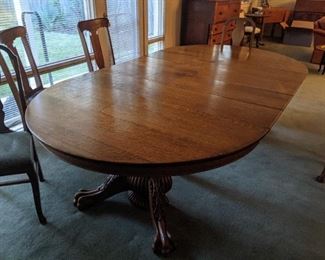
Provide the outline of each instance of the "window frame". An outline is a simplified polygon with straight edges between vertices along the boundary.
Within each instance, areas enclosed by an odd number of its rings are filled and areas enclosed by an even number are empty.
[[[164,15],[163,16],[163,25],[162,23],[163,29],[163,33],[161,36],[149,37],[148,32],[148,25],[149,21],[148,16],[148,1],[150,0],[142,0],[143,14],[143,27],[144,29],[142,33],[143,45],[143,55],[148,56],[149,52],[149,45],[160,42],[164,43],[166,36],[166,14],[167,4],[167,0],[163,0],[164,2],[163,6],[164,10],[163,11]]]
[[[49,73],[63,69],[82,64],[86,62],[86,57],[83,55],[79,55],[77,56],[53,62],[50,62],[46,64],[42,65],[37,65],[38,70],[40,75],[48,74]],[[82,0],[84,4],[85,8],[86,6],[87,8],[85,11],[86,14],[90,15],[90,17],[96,17],[96,12],[95,14],[96,6],[97,2],[101,2],[100,1],[92,0]],[[8,83],[4,75],[0,75],[0,86],[4,85]],[[31,68],[26,68],[26,71],[27,77],[33,77],[33,74]],[[94,55],[92,54],[90,59],[94,59]]]
[[[138,22],[139,28],[139,36],[140,56],[148,56],[149,45],[154,43],[161,42],[164,44],[166,37],[166,12],[167,0],[164,0],[163,35],[156,37],[148,37],[148,0],[138,0],[139,16]],[[86,59],[84,55],[80,55],[74,57],[54,62],[51,62],[44,65],[38,65],[38,69],[41,76],[48,73],[78,65],[86,62]],[[107,17],[107,0],[83,0],[85,8],[87,7],[86,13],[92,17]],[[8,83],[4,75],[0,75],[0,86]],[[27,67],[26,71],[28,78],[33,76],[31,69]],[[104,55],[108,54],[103,49]],[[91,55],[91,59],[94,59],[94,55]]]

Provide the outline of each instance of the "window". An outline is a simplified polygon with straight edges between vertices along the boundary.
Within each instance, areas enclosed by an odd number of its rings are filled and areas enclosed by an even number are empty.
[[[107,11],[111,26],[110,29],[115,58],[117,63],[136,58],[140,56],[140,40],[139,36],[140,32],[139,27],[139,8],[138,1],[134,0],[107,0]]]
[[[151,53],[163,49],[164,33],[164,26],[165,0],[106,0],[108,18],[109,18],[111,25],[110,31],[112,38],[112,43],[117,63],[132,59],[139,57],[143,48],[149,48],[143,53]],[[147,33],[144,29],[143,42],[149,46],[141,46],[140,44],[141,40],[140,35],[143,31],[143,23],[147,18]],[[141,16],[144,10],[147,10],[147,14]]]
[[[149,0],[148,3],[148,35],[149,39],[155,39],[153,38],[163,37],[164,33],[164,1],[162,0]]]
[[[77,21],[94,18],[94,10],[97,6],[99,12],[106,3],[107,14],[111,24],[110,30],[112,39],[112,43],[117,63],[122,62],[139,57],[143,53],[151,53],[164,48],[164,32],[165,0],[66,0],[0,0],[0,31],[19,25],[24,25],[27,29],[28,37],[36,63],[42,73],[42,80],[44,87],[49,86],[56,82],[88,71],[77,29]],[[0,96],[6,115],[6,121],[15,120],[18,113],[12,98],[8,96],[10,92],[7,85],[0,81]],[[24,65],[28,69],[29,65],[21,44],[17,42],[16,44]],[[32,77],[30,81],[33,86]],[[4,74],[0,71],[0,76]],[[148,11],[145,15],[144,10]]]
[[[0,0],[0,31],[9,28],[19,25],[22,25],[26,27],[30,44],[36,63],[39,68],[46,68],[49,64],[58,63],[62,63],[70,61],[70,64],[78,64],[67,68],[41,75],[44,86],[52,85],[53,83],[75,75],[87,72],[87,65],[78,63],[83,62],[83,52],[77,29],[77,22],[81,20],[88,19],[92,17],[91,11],[89,5],[91,0]],[[2,84],[0,87],[0,97],[3,104],[6,117],[6,122],[11,122],[17,116],[18,112],[12,98],[8,96],[10,92],[7,85]],[[30,66],[23,50],[22,43],[18,41],[15,43],[25,68]],[[71,62],[79,56],[79,61]],[[31,86],[33,86],[33,79],[30,79]],[[0,75],[4,74],[0,69]]]
[[[76,27],[78,21],[92,18],[94,16],[92,12],[93,8],[92,4],[98,5],[97,1],[91,0],[0,0],[0,31],[18,25],[24,25],[27,29],[31,46],[36,63],[40,67],[45,66],[50,63],[63,61],[83,56],[81,44]],[[142,8],[141,3],[146,3],[148,12],[147,16],[148,22],[148,41],[150,52],[163,48],[164,32],[164,12],[165,0],[106,0],[107,11],[111,24],[110,30],[112,35],[113,46],[117,60],[120,62],[138,57],[141,53],[140,38],[140,28],[142,21],[139,16],[143,13],[140,9]],[[50,85],[59,80],[87,71],[86,65],[79,65],[70,68],[58,71],[52,72],[42,76],[43,84]],[[23,59],[23,62],[27,68],[29,65],[27,61]]]
[[[148,52],[149,54],[157,51],[163,49],[164,45],[163,43],[164,39],[164,27],[165,5],[165,1],[163,0],[148,0]]]
[[[0,0],[0,31],[18,25],[24,25],[27,29],[29,40],[37,65],[41,67],[50,63],[57,62],[64,60],[71,59],[83,55],[83,52],[76,27],[78,21],[90,18],[89,6],[86,4],[91,0],[4,0]],[[60,80],[75,74],[87,71],[86,66],[77,66],[73,68],[51,73],[42,77],[44,85],[51,84],[55,81]],[[27,61],[23,59],[23,63],[28,67]]]

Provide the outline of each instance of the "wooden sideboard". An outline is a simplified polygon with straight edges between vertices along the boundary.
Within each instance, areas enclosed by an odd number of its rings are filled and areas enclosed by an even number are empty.
[[[184,0],[182,6],[182,15],[181,38],[181,45],[196,44],[219,44],[221,41],[221,37],[224,23],[228,18],[239,16],[240,10],[240,0]],[[231,35],[230,33],[226,35],[225,40],[230,39]],[[227,29],[232,30],[232,25]]]

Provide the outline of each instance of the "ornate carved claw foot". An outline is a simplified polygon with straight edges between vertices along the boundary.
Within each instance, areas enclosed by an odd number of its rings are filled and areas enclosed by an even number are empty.
[[[321,182],[319,183],[324,183],[325,181],[325,167],[321,175],[317,177],[316,176],[316,181]]]
[[[103,201],[108,198],[113,196],[118,193],[123,192],[128,190],[127,179],[126,177],[117,175],[110,175],[102,185],[101,185],[97,188],[93,190],[81,190],[77,193],[75,194],[74,199],[74,205],[80,210],[86,209],[87,208],[99,202]]]
[[[156,230],[156,233],[153,245],[153,250],[156,254],[165,256],[171,253],[175,248],[174,244],[168,231],[167,232],[167,227],[163,207],[166,203],[164,198],[165,195],[162,190],[162,179],[156,179],[152,178],[148,180],[149,197],[149,201],[150,209],[152,220]]]
[[[156,231],[156,233],[153,245],[153,250],[156,254],[165,256],[172,252],[175,248],[174,244],[168,231],[167,230],[165,217],[163,207],[168,204],[168,200],[165,194],[172,188],[172,181],[171,177],[152,178],[140,177],[127,177],[116,175],[110,175],[102,185],[95,189],[91,190],[81,190],[74,196],[74,205],[80,210],[86,209],[96,203],[100,202],[121,192],[129,191],[129,199],[135,206],[143,208],[150,208],[151,215]]]
[[[127,177],[127,180],[129,187],[128,197],[131,203],[137,207],[147,209],[149,209],[149,195],[148,184],[149,178],[143,177]],[[171,177],[162,177],[164,178],[160,178],[161,189],[163,194],[163,199],[165,204],[169,204],[168,199],[166,195],[164,194],[166,193],[171,189],[172,185],[172,181]]]

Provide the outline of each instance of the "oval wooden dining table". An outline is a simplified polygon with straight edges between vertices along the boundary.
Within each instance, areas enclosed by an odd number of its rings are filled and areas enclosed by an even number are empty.
[[[307,70],[303,64],[293,59],[271,52],[261,50],[226,46],[222,52],[218,46],[195,45],[170,48],[150,55],[61,82],[41,93],[32,100],[26,111],[26,120],[29,128],[35,137],[46,147],[65,161],[84,168],[109,174],[104,183],[93,190],[81,190],[75,195],[74,202],[79,209],[84,209],[120,192],[127,191],[131,202],[137,206],[149,208],[156,231],[153,247],[155,253],[165,255],[170,253],[174,248],[173,241],[167,229],[164,207],[168,201],[165,194],[172,188],[172,176],[196,173],[219,167],[234,161],[249,153],[270,130],[294,95],[306,76]]]

